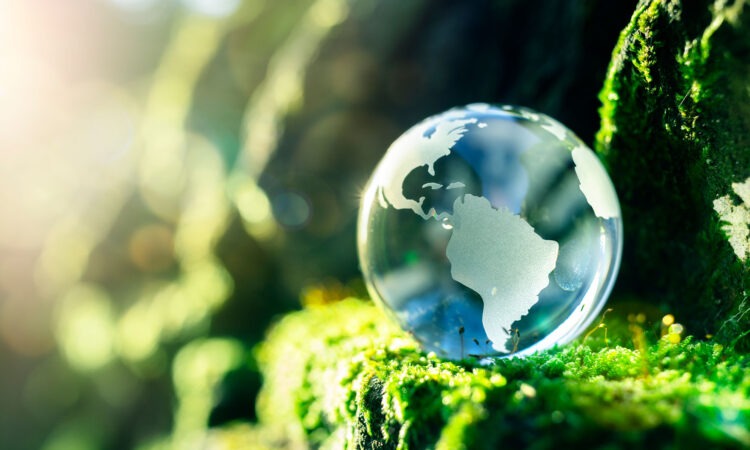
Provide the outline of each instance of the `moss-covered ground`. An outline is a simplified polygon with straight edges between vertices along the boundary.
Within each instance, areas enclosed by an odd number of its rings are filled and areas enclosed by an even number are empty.
[[[258,406],[261,428],[244,436],[254,436],[254,444],[280,447],[416,449],[505,448],[551,449],[556,448],[750,448],[750,358],[714,342],[692,340],[640,316],[623,317],[613,310],[589,335],[563,348],[554,349],[523,359],[511,358],[484,365],[472,359],[452,363],[421,352],[413,340],[397,328],[371,303],[351,299],[330,305],[315,307],[286,316],[274,327],[267,341],[257,351],[265,381]]]

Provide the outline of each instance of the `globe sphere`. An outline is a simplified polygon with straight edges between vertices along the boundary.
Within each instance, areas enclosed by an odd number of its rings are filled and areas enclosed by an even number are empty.
[[[362,198],[358,226],[358,247],[361,269],[370,294],[404,330],[411,334],[426,350],[451,359],[521,356],[573,340],[600,314],[614,283],[621,258],[623,229],[619,203],[613,184],[596,155],[565,126],[545,115],[526,108],[473,104],[432,116],[408,130],[392,144],[373,173]]]

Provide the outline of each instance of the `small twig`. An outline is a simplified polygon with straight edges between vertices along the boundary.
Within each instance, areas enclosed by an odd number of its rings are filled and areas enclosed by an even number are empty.
[[[511,328],[511,332],[513,333],[511,337],[512,343],[513,341],[513,349],[511,353],[512,354],[516,353],[517,352],[520,341],[520,330],[517,328]]]
[[[609,308],[605,310],[601,317],[599,324],[588,332],[584,337],[583,342],[584,342],[597,330],[604,327],[605,333],[604,340],[605,338],[605,344],[609,343],[608,342],[607,331],[607,327],[604,321],[607,314],[613,310],[613,308]]]
[[[683,98],[680,103],[679,102],[678,108],[681,107],[684,102],[688,97],[690,94],[692,90],[692,88],[688,90],[688,91]]]
[[[465,329],[462,325],[458,330],[458,331],[460,338],[460,349],[461,359],[464,359],[464,337]]]

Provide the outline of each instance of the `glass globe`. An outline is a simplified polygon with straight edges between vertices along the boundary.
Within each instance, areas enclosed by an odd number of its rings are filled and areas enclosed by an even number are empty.
[[[607,173],[595,154],[567,128],[546,115],[524,108],[475,104],[430,117],[407,131],[391,145],[371,177],[362,200],[358,226],[358,248],[361,268],[371,296],[427,350],[449,359],[520,356],[567,342],[579,335],[599,314],[615,281],[622,249],[622,223],[618,199]]]

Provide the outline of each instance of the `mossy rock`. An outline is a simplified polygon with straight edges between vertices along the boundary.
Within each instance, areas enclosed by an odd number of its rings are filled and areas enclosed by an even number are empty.
[[[597,137],[597,150],[605,158],[621,199],[626,230],[626,242],[619,287],[647,301],[666,304],[670,311],[677,311],[695,335],[716,335],[720,341],[749,347],[750,339],[739,339],[750,326],[750,234],[750,17],[750,8],[744,0],[707,2],[655,0],[642,2],[619,40],[601,96],[602,125]]]
[[[607,319],[609,339],[605,342],[603,330],[599,330],[586,341],[521,359],[508,359],[484,366],[475,361],[449,362],[421,352],[414,341],[395,326],[373,304],[351,299],[335,304],[310,309],[288,315],[275,327],[257,353],[265,380],[257,408],[263,427],[285,437],[287,447],[386,449],[534,448],[750,448],[750,359],[716,343],[653,336],[647,323],[635,322],[618,327],[616,318]]]

